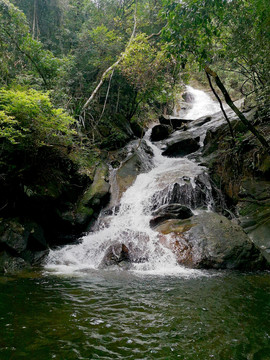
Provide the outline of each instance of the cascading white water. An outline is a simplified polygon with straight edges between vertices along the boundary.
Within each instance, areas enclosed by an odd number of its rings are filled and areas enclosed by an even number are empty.
[[[210,115],[219,111],[220,111],[220,107],[218,103],[213,100],[212,99],[208,94],[203,91],[195,89],[190,86],[187,86],[187,91],[192,94],[194,100],[192,104],[192,108],[184,114],[181,118],[194,120],[200,117]],[[181,114],[176,114],[179,115]]]
[[[84,271],[88,269],[98,269],[102,263],[106,251],[110,245],[123,244],[134,251],[139,260],[132,263],[130,270],[156,274],[171,274],[180,273],[184,275],[198,274],[198,270],[187,269],[177,264],[176,258],[172,251],[161,245],[159,233],[150,228],[150,222],[153,205],[153,198],[156,193],[166,188],[169,183],[181,183],[183,177],[188,177],[192,184],[197,176],[205,171],[204,167],[200,166],[194,161],[187,158],[168,158],[161,155],[161,151],[148,140],[149,136],[149,131],[145,139],[154,152],[154,168],[149,172],[138,175],[134,183],[122,196],[118,213],[104,219],[104,226],[100,226],[99,230],[85,236],[79,244],[69,245],[59,249],[50,251],[46,268],[62,273],[78,271]],[[188,91],[195,97],[194,105],[187,117],[196,119],[204,114],[209,115],[217,111],[217,106],[208,95],[201,91],[188,87]],[[207,110],[203,107],[207,104]]]

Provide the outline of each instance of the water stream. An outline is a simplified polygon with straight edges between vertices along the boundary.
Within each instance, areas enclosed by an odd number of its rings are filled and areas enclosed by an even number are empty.
[[[178,185],[180,190],[186,184],[186,178],[191,185],[190,194],[185,194],[187,205],[193,208],[194,212],[198,211],[194,205],[194,195],[192,199],[192,189],[196,187],[195,180],[198,175],[207,173],[206,169],[198,164],[193,155],[180,158],[169,158],[162,155],[162,143],[158,147],[149,141],[150,128],[144,139],[154,153],[152,170],[146,173],[140,174],[133,183],[122,196],[118,212],[112,216],[100,219],[99,231],[92,232],[83,238],[79,244],[71,245],[50,252],[46,268],[60,273],[85,272],[91,269],[97,269],[101,267],[106,252],[110,245],[123,244],[134,253],[136,258],[128,270],[154,274],[181,274],[186,277],[203,272],[196,270],[187,269],[177,264],[175,256],[172,251],[160,244],[158,232],[151,229],[149,223],[154,206],[170,203],[169,197],[174,186]],[[194,101],[192,107],[185,117],[194,121],[202,116],[214,114],[219,110],[219,105],[210,98],[205,92],[188,87],[188,91],[192,94]],[[216,126],[224,120],[220,115],[202,126],[192,128],[192,123],[186,134],[190,132],[194,138],[199,136],[202,142],[208,128]],[[211,210],[213,203],[209,181],[206,185],[207,199],[207,210]],[[182,201],[184,196],[179,196]],[[176,132],[181,135],[182,131]]]

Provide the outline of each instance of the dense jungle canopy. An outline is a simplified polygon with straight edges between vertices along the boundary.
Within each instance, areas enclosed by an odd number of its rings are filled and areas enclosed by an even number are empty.
[[[208,87],[204,70],[207,65],[217,72],[233,98],[248,97],[259,110],[258,124],[269,116],[269,80],[270,8],[267,0],[99,0],[0,0],[0,116],[1,174],[23,176],[31,164],[36,164],[44,149],[60,152],[82,166],[94,162],[101,149],[112,150],[120,147],[127,143],[133,134],[139,137],[145,124],[154,120],[159,115],[170,111],[176,95],[191,78]]]

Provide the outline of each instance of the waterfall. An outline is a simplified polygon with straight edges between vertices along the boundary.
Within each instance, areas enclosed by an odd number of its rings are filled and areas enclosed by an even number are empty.
[[[192,94],[193,102],[192,100],[192,105],[191,109],[184,113],[183,117],[181,118],[194,120],[200,117],[210,115],[220,111],[220,107],[218,103],[211,98],[208,94],[203,91],[195,89],[190,86],[186,87],[188,93]],[[181,115],[181,109],[176,115],[175,113],[176,116]]]
[[[163,204],[178,201],[183,202],[182,192],[188,181],[189,191],[196,188],[196,178],[206,175],[206,169],[189,156],[178,158],[170,158],[162,156],[162,149],[149,141],[150,129],[145,136],[145,140],[153,152],[153,159],[154,167],[146,173],[138,175],[135,181],[122,196],[118,212],[102,217],[99,222],[99,229],[83,237],[79,243],[66,246],[55,250],[51,250],[48,257],[46,268],[56,272],[65,273],[84,272],[90,269],[98,269],[103,266],[105,256],[108,251],[125,253],[125,249],[129,249],[132,259],[127,268],[131,271],[158,274],[193,274],[199,271],[185,268],[177,264],[176,258],[172,251],[161,244],[159,233],[150,227],[149,223],[154,209]],[[188,87],[187,90],[194,96],[194,102],[190,111],[186,114],[186,118],[195,119],[203,115],[209,115],[219,110],[218,105],[204,92]],[[209,184],[205,184],[206,192],[205,200],[211,207],[211,191]],[[175,185],[179,188],[173,195],[177,197],[178,190],[178,200],[171,195]],[[205,130],[199,129],[199,134],[205,134],[207,126]],[[118,267],[122,266],[126,262],[121,262]],[[196,212],[196,203],[193,207]],[[206,209],[197,211],[208,211]]]

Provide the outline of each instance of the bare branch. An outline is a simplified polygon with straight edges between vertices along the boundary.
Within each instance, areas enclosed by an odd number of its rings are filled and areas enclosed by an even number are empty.
[[[88,106],[92,101],[96,95],[100,88],[103,84],[108,74],[115,69],[118,65],[123,59],[125,57],[126,51],[130,45],[133,40],[135,36],[136,29],[137,23],[137,19],[136,15],[137,11],[137,2],[136,5],[134,13],[134,24],[132,33],[128,43],[125,49],[125,50],[120,56],[117,61],[104,71],[100,80],[98,84],[84,105],[81,112],[83,112]]]
[[[270,155],[270,146],[269,144],[262,134],[251,124],[240,110],[236,107],[231,98],[225,87],[217,74],[207,66],[204,67],[205,72],[213,77],[217,85],[221,91],[224,96],[226,102],[235,113],[248,130],[250,130],[259,141],[261,144],[266,150],[269,155]]]

